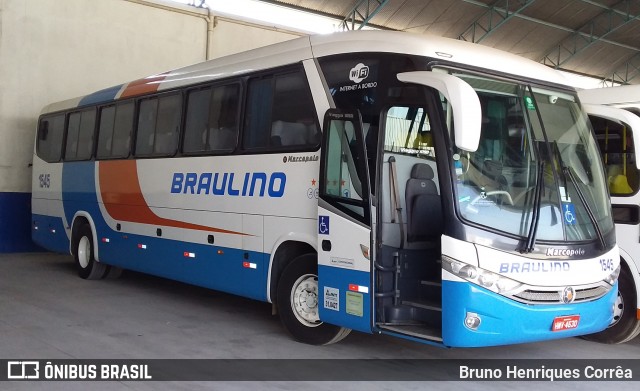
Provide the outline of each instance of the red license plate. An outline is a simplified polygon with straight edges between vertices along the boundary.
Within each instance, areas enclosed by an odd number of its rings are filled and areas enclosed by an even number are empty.
[[[580,315],[574,315],[570,316],[565,316],[557,317],[553,320],[552,327],[552,331],[554,332],[566,330],[573,329],[577,328],[580,320]]]

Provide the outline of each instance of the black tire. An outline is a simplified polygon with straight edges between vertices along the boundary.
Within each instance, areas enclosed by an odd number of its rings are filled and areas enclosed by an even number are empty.
[[[74,242],[74,254],[76,267],[81,278],[89,280],[95,280],[104,278],[108,270],[107,265],[95,261],[94,250],[93,236],[91,228],[88,224],[83,224],[78,230]]]
[[[297,341],[313,345],[324,345],[337,342],[347,336],[351,330],[341,327],[321,322],[318,317],[317,312],[318,307],[317,258],[315,254],[305,254],[294,259],[284,270],[279,280],[276,301],[282,324]],[[296,309],[294,304],[296,289],[298,293],[307,294],[312,300],[299,301]],[[302,308],[307,303],[312,303],[312,305]],[[313,298],[315,294],[315,305],[313,305]]]
[[[636,337],[640,332],[640,320],[637,319],[637,298],[634,281],[628,268],[621,264],[621,272],[618,281],[618,299],[616,302],[617,309],[614,309],[614,318],[611,325],[606,329],[598,333],[585,336],[585,339],[597,342],[611,344],[618,344],[627,342]]]
[[[111,266],[107,266],[107,270],[105,274],[105,278],[110,279],[116,279],[120,278],[123,272],[123,269],[119,267],[109,265]]]

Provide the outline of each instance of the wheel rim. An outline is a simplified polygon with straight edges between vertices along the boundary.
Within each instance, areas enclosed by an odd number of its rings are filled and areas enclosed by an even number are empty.
[[[80,266],[84,269],[88,267],[90,262],[91,250],[91,244],[89,240],[85,235],[80,240],[78,246],[78,259]]]
[[[618,291],[618,293],[613,309],[613,319],[609,326],[609,327],[613,326],[619,322],[622,317],[624,310],[624,301],[622,296]]]
[[[317,276],[310,274],[306,274],[297,279],[292,288],[291,293],[290,301],[293,312],[299,322],[308,327],[317,327],[323,323],[319,320],[318,309],[318,287]]]

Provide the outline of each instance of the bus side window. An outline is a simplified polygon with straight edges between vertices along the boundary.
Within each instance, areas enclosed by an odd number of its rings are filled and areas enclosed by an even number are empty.
[[[83,111],[81,114],[78,139],[78,145],[76,157],[77,160],[87,160],[91,159],[93,153],[93,149],[96,117],[94,108],[91,110]]]
[[[67,128],[67,134],[64,160],[76,160],[78,147],[78,142],[80,127],[81,113],[77,112],[69,115],[69,118]]]
[[[155,141],[153,150],[154,154],[161,155],[174,155],[177,149],[180,122],[181,118],[182,98],[180,94],[171,94],[173,95],[162,96],[159,98],[155,134]]]
[[[288,150],[296,149],[301,150],[310,150],[318,145],[320,138],[317,123],[317,117],[307,82],[301,69],[294,72],[288,72],[269,77],[257,78],[249,80],[243,147],[247,149],[259,148],[263,149]]]
[[[48,162],[56,162],[60,160],[62,149],[62,144],[64,129],[65,117],[62,113],[54,116],[43,119],[40,123],[36,150],[39,157]]]
[[[237,117],[238,113],[239,84],[210,87],[190,91],[187,96],[187,103],[183,152],[188,153],[201,153],[205,152],[226,153],[233,151],[236,147],[238,131]]]
[[[632,130],[616,122],[593,116],[589,117],[594,129],[606,171],[609,191],[611,195],[618,196],[632,195],[638,191],[639,185],[638,171],[635,165],[635,159]]]
[[[237,117],[238,119],[239,85],[237,84],[214,87],[211,101],[209,123],[211,124],[207,141],[207,149],[216,152],[228,152],[234,150],[237,142],[238,128]]]
[[[209,137],[209,110],[211,98],[211,88],[204,89],[192,90],[188,92],[186,103],[187,107],[186,112],[185,127],[185,131],[183,143],[183,152],[188,153],[195,153],[207,151],[207,141]]]
[[[96,153],[96,158],[107,158],[111,156],[113,137],[113,132],[115,117],[115,106],[108,106],[102,108],[100,111],[100,117],[98,133],[98,145]]]
[[[65,160],[89,160],[93,152],[93,144],[95,125],[95,109],[82,111],[69,114],[69,119],[67,127],[67,136],[65,152]]]
[[[136,147],[135,151],[137,156],[168,156],[172,155],[176,152],[178,140],[181,117],[182,97],[178,92],[173,94],[157,96],[141,101],[138,119],[138,129],[136,139]]]
[[[319,135],[316,130],[315,123],[316,114],[314,108],[304,75],[300,72],[296,72],[277,76],[275,82],[275,88],[273,108],[271,136],[279,138],[282,146],[296,146],[300,147],[316,145],[319,141]]]
[[[155,128],[158,102],[158,98],[152,98],[141,101],[138,117],[138,124],[136,137],[135,150],[136,156],[152,154],[155,136]]]
[[[131,100],[130,102],[121,103],[114,106],[103,107],[101,111],[98,138],[98,145],[96,154],[97,158],[124,158],[128,157],[130,149],[131,134],[133,126],[134,104]]]
[[[133,126],[134,110],[134,103],[132,101],[116,105],[115,122],[113,132],[113,140],[111,154],[112,157],[119,157],[123,158],[128,157],[130,151],[131,135]]]
[[[260,79],[254,78],[249,81],[247,96],[247,101],[243,141],[243,147],[246,149],[267,148],[272,146],[277,147],[281,145],[280,140],[275,138],[270,138],[271,114],[271,108],[273,99],[272,82],[272,78],[264,78]]]

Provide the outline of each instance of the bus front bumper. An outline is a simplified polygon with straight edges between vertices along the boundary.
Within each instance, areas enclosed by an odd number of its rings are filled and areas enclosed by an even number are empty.
[[[477,347],[532,342],[591,334],[604,330],[612,320],[614,303],[617,296],[617,282],[609,292],[599,299],[586,302],[566,304],[523,304],[468,282],[442,281],[442,308],[443,344],[452,347]],[[562,328],[557,331],[552,331],[554,323],[563,319],[572,319],[567,323],[571,328]],[[468,319],[475,316],[479,319],[479,324]],[[464,324],[467,318],[467,324],[478,327],[473,329]],[[578,317],[577,326],[575,321]]]

